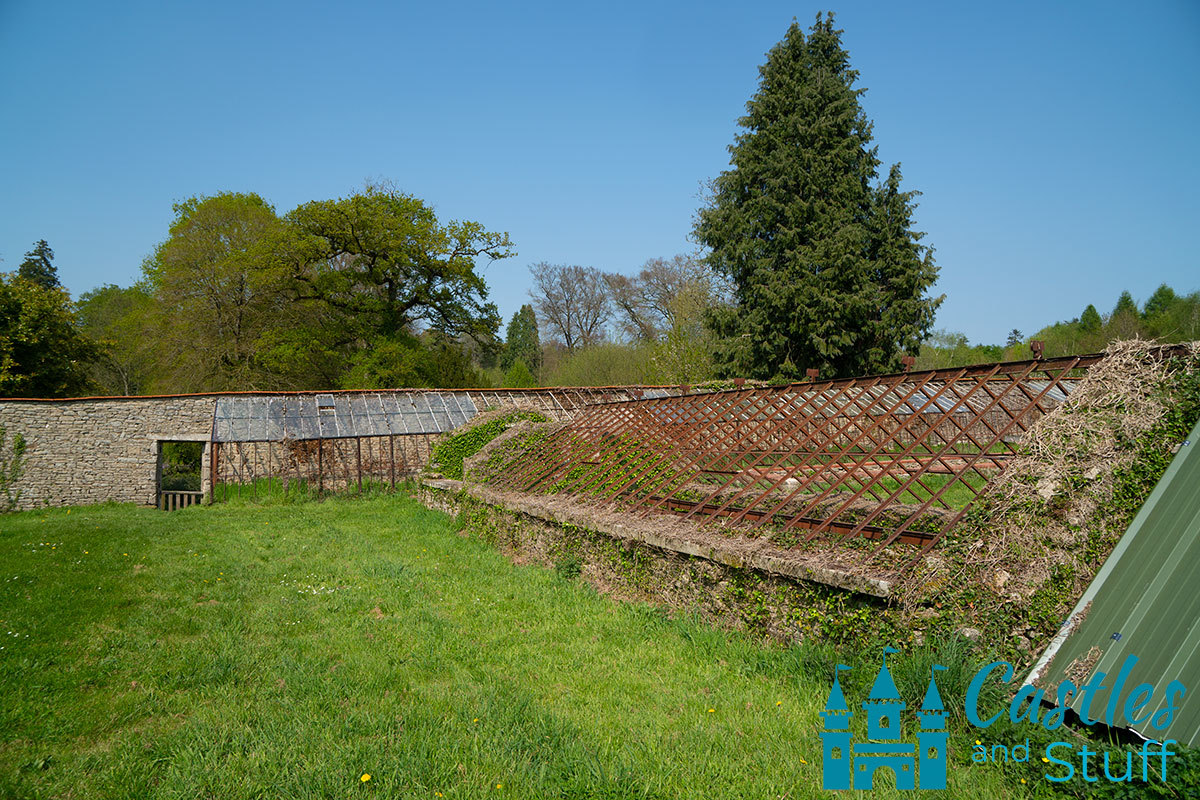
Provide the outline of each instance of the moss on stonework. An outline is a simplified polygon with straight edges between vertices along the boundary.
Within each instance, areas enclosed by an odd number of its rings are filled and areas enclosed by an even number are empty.
[[[883,600],[811,582],[771,575],[753,569],[733,567],[693,556],[659,550],[648,545],[618,539],[586,528],[550,522],[488,504],[462,492],[453,496],[439,490],[423,489],[425,496],[440,495],[439,506],[451,499],[458,509],[458,527],[463,533],[481,538],[521,562],[533,562],[554,570],[566,579],[583,578],[600,591],[623,600],[654,603],[669,613],[697,615],[719,625],[744,629],[781,641],[808,639],[858,646],[907,643],[913,635],[897,627],[897,608]]]

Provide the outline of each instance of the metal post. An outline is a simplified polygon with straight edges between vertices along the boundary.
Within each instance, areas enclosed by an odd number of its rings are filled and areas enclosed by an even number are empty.
[[[220,442],[212,441],[210,445],[210,504],[215,502],[217,485],[219,473],[219,462]]]
[[[357,475],[358,493],[362,494],[362,462],[361,437],[355,437],[356,447],[356,457]]]

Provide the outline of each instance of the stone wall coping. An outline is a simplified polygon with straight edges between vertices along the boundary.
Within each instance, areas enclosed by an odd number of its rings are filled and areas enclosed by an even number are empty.
[[[582,514],[575,516],[566,511],[556,511],[555,515],[549,515],[545,509],[535,503],[523,503],[518,499],[496,497],[484,487],[455,480],[443,479],[422,479],[423,486],[455,494],[464,491],[477,500],[557,525],[570,525],[587,529],[615,538],[641,543],[658,549],[696,557],[737,568],[751,568],[771,574],[819,583],[841,589],[883,598],[891,595],[891,581],[851,573],[821,565],[806,564],[800,559],[786,555],[781,551],[774,553],[762,549],[749,552],[728,550],[717,545],[703,544],[667,533],[657,534],[614,523],[609,525]]]

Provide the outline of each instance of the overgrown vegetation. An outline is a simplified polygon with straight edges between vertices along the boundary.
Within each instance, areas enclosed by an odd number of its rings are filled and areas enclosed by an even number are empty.
[[[27,445],[23,435],[19,433],[14,434],[10,447],[7,438],[7,429],[0,424],[0,493],[3,497],[0,501],[0,513],[10,512],[15,509],[20,499],[20,489],[15,487],[24,471],[24,458]]]
[[[164,442],[161,447],[160,457],[161,461],[160,489],[166,491],[201,491],[201,468],[203,449],[203,442]]]
[[[1200,417],[1200,352],[1163,362],[1151,356],[1145,342],[1131,342],[1115,347],[1112,356],[1093,368],[1064,405],[1040,421],[1002,477],[906,584],[905,602],[912,608],[932,606],[940,611],[932,629],[949,631],[964,625],[976,628],[1010,658],[1021,660],[1053,634],[1155,486],[1171,460],[1173,449],[1185,438]]]
[[[463,479],[463,461],[479,453],[484,447],[511,426],[519,421],[546,422],[548,417],[536,411],[511,411],[497,414],[484,414],[442,438],[433,448],[428,469],[441,473],[444,477],[459,480]]]

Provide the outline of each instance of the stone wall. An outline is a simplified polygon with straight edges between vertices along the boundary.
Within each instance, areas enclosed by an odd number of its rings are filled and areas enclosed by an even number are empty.
[[[6,430],[5,449],[11,451],[14,436],[19,433],[26,440],[25,467],[13,490],[19,493],[17,507],[23,509],[45,506],[69,506],[110,501],[152,505],[156,504],[159,441],[205,441],[202,469],[203,490],[207,491],[209,446],[216,396],[193,396],[187,397],[34,401],[6,400],[0,403],[0,423]]]
[[[203,441],[202,491],[210,493],[210,444],[215,406],[220,394],[153,397],[32,400],[0,398],[0,425],[6,429],[5,448],[10,452],[15,434],[23,436],[27,444],[24,470],[12,491],[18,494],[17,509],[88,504],[111,501],[155,506],[157,499],[158,444],[163,441]],[[514,407],[538,408],[555,418],[563,418],[592,403],[632,399],[634,387],[607,387],[595,389],[474,390],[395,390],[401,392],[422,391],[468,395],[478,409]],[[428,457],[430,436],[418,436],[416,456],[422,463],[409,463],[416,470]],[[678,389],[659,389],[664,394],[678,394]]]

